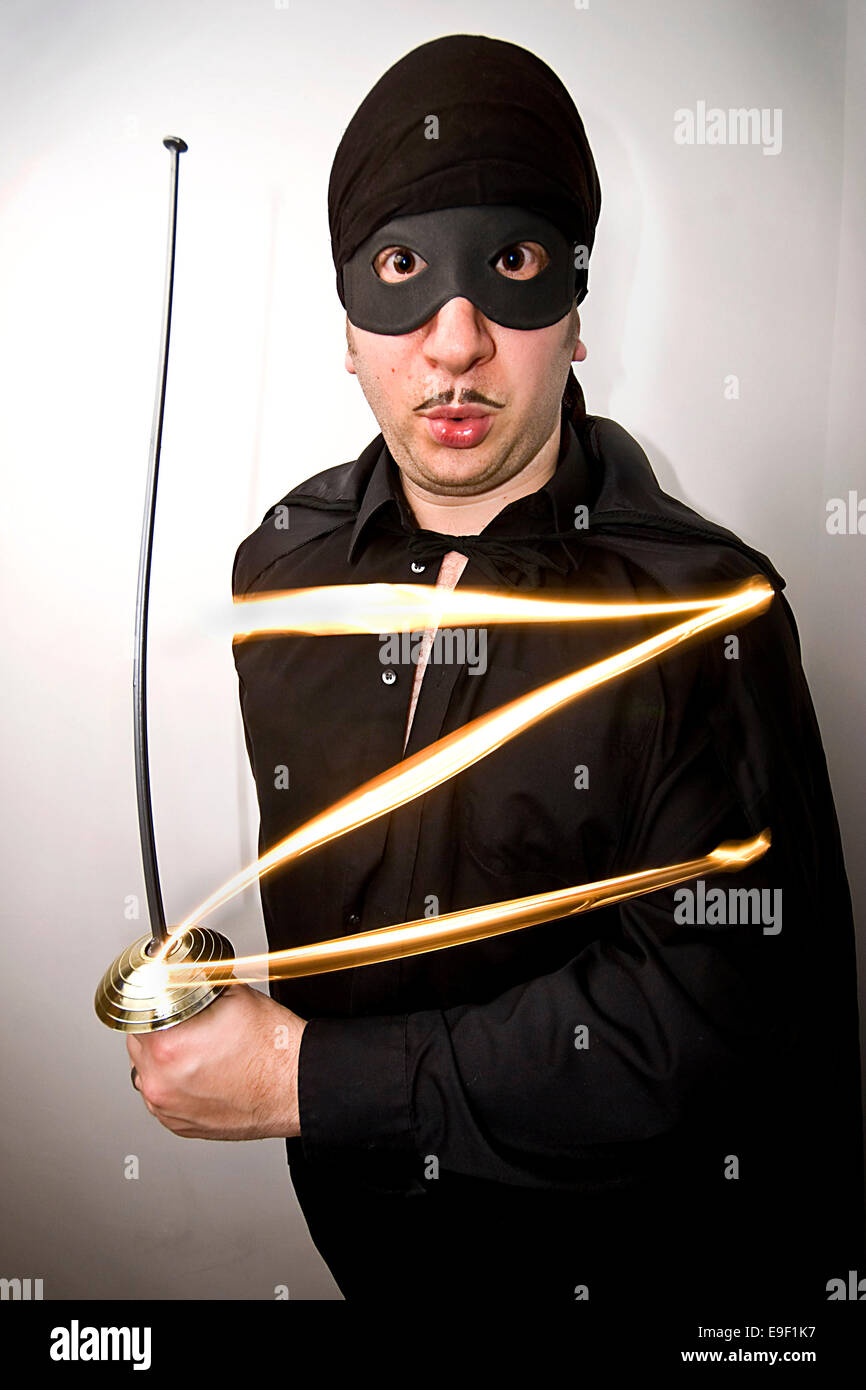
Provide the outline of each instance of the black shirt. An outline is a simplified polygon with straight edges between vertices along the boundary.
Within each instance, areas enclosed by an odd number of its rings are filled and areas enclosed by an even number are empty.
[[[701,1229],[728,1243],[712,1261],[743,1261],[738,1242],[761,1221],[763,1260],[818,1289],[858,1250],[861,1191],[857,1025],[851,910],[831,794],[784,583],[764,556],[660,491],[642,449],[615,422],[591,416],[576,428],[564,416],[557,470],[545,486],[505,507],[472,543],[419,532],[381,434],[354,462],[326,470],[293,489],[237,550],[234,595],[345,583],[435,583],[439,553],[463,546],[470,556],[457,587],[590,599],[711,597],[760,573],[778,590],[767,612],[730,634],[716,631],[576,700],[428,794],[266,876],[259,887],[271,950],[687,860],[770,826],[773,846],[760,862],[711,885],[781,890],[780,930],[753,923],[675,923],[673,890],[484,941],[387,963],[273,984],[274,996],[307,1020],[299,1062],[300,1139],[287,1141],[291,1164],[325,1184],[351,1181],[372,1192],[419,1195],[430,1189],[430,1161],[451,1184],[482,1192],[553,1192],[582,1205],[582,1229],[603,1244],[616,1212],[630,1212],[618,1229],[636,1258],[643,1240],[638,1214],[663,1210],[671,1267]],[[457,663],[427,665],[405,755],[402,745],[415,666],[383,666],[380,635],[255,637],[234,646],[244,724],[261,814],[260,852],[372,777],[488,710],[670,625],[670,617],[613,622],[490,625],[483,674]],[[820,1150],[803,1163],[803,1126]],[[790,1202],[799,1204],[796,1239],[790,1224]],[[582,504],[589,508],[588,526],[574,526]]]

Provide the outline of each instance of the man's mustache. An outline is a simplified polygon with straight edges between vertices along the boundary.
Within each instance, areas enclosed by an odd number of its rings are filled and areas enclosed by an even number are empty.
[[[452,388],[427,399],[413,409],[419,411],[438,406],[447,406],[453,403],[464,404],[479,404],[501,409],[504,403],[496,402],[481,393],[470,388],[461,393],[459,402],[454,402],[455,392]]]

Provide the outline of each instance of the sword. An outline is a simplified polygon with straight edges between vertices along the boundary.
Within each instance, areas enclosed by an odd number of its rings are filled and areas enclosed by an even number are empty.
[[[234,957],[231,943],[218,932],[189,923],[173,937],[167,930],[155,843],[149,767],[147,716],[147,631],[154,524],[168,366],[176,240],[179,155],[189,148],[181,138],[169,136],[162,141],[171,154],[169,222],[162,329],[137,582],[133,682],[135,775],[140,840],[151,935],[141,937],[116,960],[102,978],[94,999],[95,1012],[108,1027],[125,1032],[151,1032],[172,1027],[208,1007],[226,988],[227,978],[216,981],[211,978],[215,964]],[[181,997],[165,988],[165,960],[190,966],[192,987]]]
[[[147,949],[149,955],[167,941],[168,937],[155,843],[149,765],[147,713],[147,643],[150,581],[157,491],[165,403],[172,309],[177,219],[179,155],[189,148],[180,137],[167,136],[162,142],[171,154],[168,239],[166,261],[163,313],[157,383],[149,452],[149,460],[138,572],[135,621],[135,645],[133,677],[135,775],[140,842],[152,941]]]

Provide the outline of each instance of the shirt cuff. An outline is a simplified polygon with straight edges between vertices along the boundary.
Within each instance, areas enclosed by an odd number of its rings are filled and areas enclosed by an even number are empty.
[[[356,1149],[414,1153],[407,1080],[406,1051],[407,1015],[390,1017],[314,1018],[308,1021],[302,1035],[298,1071],[299,1116],[304,1159],[311,1161],[332,1156],[336,1150]]]

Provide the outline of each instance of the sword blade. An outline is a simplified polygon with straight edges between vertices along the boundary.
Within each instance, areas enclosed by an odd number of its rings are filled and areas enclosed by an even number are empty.
[[[162,325],[156,394],[150,443],[148,471],[140,550],[136,601],[133,682],[135,776],[140,841],[148,911],[154,943],[163,943],[168,939],[155,842],[149,764],[147,710],[147,642],[150,583],[155,514],[166,390],[172,307],[176,240],[179,155],[189,147],[178,137],[166,137],[163,142],[171,155],[169,217]]]

